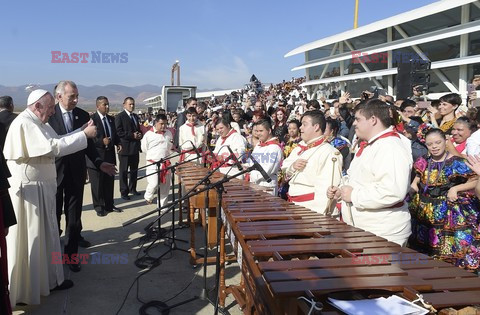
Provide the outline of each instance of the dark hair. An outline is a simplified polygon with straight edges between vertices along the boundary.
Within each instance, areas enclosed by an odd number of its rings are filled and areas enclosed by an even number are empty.
[[[289,120],[288,125],[293,123],[294,124],[296,125],[299,130],[301,125],[300,121],[296,120],[298,119],[294,119],[290,121]]]
[[[439,108],[438,107],[440,103],[440,100],[436,99],[438,100],[432,100],[431,102],[431,106],[435,108]]]
[[[333,118],[329,117],[327,118],[326,119],[326,126],[330,126],[331,131],[333,136],[337,136],[337,134],[340,128],[340,123],[335,119],[331,119]]]
[[[458,106],[462,104],[462,100],[459,94],[455,93],[451,93],[443,96],[439,99],[441,103],[442,102],[445,102],[449,103],[453,105],[457,105]]]
[[[261,119],[264,119],[265,118],[265,114],[263,110],[255,110],[254,112],[253,110],[253,115],[251,116],[255,116]]]
[[[194,101],[197,101],[197,98],[193,97],[188,98],[185,102],[184,107],[186,107],[186,105]]]
[[[108,103],[108,98],[104,96],[98,96],[96,99],[96,103],[99,103],[101,101],[107,101]]]
[[[304,117],[310,117],[312,121],[312,125],[320,124],[319,125],[322,132],[322,133],[325,131],[326,123],[325,117],[323,113],[319,110],[311,110],[313,111],[308,111],[303,114],[302,117],[302,121]]]
[[[217,119],[215,123],[215,128],[218,124],[222,124],[227,127],[231,128],[230,121],[229,121],[226,119],[222,117],[218,119]]]
[[[13,101],[12,97],[8,96],[1,96],[0,99],[0,108],[9,109],[13,107]]]
[[[456,119],[455,124],[457,123],[461,123],[467,126],[471,132],[472,133],[476,131],[477,130],[477,126],[476,122],[469,119],[468,117],[463,116]]]
[[[384,127],[388,127],[394,124],[392,114],[390,110],[390,106],[384,102],[378,99],[370,99],[364,103],[360,104],[355,107],[355,112],[359,112],[363,116],[368,119],[374,116],[380,120]]]
[[[160,120],[168,120],[166,115],[164,114],[157,114],[155,117],[154,122],[156,123]]]
[[[207,107],[207,104],[205,102],[201,102],[197,104],[197,109],[204,109],[204,111]]]
[[[277,108],[274,113],[275,117],[276,117],[277,114],[280,110],[284,115],[284,117],[282,121],[281,122],[285,124],[287,120],[288,117],[287,117],[285,109],[281,108]],[[276,128],[280,123],[280,121],[276,120],[275,125]]]
[[[424,138],[426,139],[429,135],[433,134],[437,134],[441,136],[442,138],[446,140],[446,136],[444,132],[441,129],[437,128],[432,128],[430,129],[426,132],[426,133]]]
[[[407,99],[409,100],[404,100],[401,105],[400,108],[400,109],[403,113],[407,107],[414,107],[416,106],[416,102],[412,100],[411,100]]]
[[[135,104],[135,100],[131,97],[126,97],[123,102],[124,105],[128,100],[129,100],[134,102]]]
[[[307,103],[307,109],[311,107],[314,107],[316,109],[320,109],[320,105],[318,101],[316,100],[309,100]]]
[[[198,115],[197,110],[196,112],[196,108],[192,107],[189,108],[188,107],[185,111],[185,114],[193,114]]]
[[[267,119],[262,119],[260,120],[259,120],[253,124],[253,126],[257,126],[261,125],[262,126],[266,129],[268,130],[272,130],[272,126],[270,121]]]

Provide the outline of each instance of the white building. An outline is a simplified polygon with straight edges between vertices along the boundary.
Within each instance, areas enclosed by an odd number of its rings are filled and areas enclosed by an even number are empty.
[[[431,60],[430,78],[433,85],[429,88],[430,97],[435,98],[446,93],[454,92],[466,97],[467,85],[475,74],[480,74],[480,0],[442,0],[420,8],[300,46],[287,53],[285,57],[303,53],[305,57],[305,63],[293,68],[292,71],[305,69],[307,81],[303,84],[313,98],[323,95],[329,99],[333,92],[348,91],[355,96],[372,85],[386,89],[389,95],[396,95],[396,85],[397,64],[411,57]],[[352,58],[360,55],[364,56],[358,59]]]

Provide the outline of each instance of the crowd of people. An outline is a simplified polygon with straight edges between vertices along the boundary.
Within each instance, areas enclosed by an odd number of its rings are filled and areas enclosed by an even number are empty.
[[[148,185],[143,196],[147,204],[153,203],[159,190],[158,205],[165,206],[170,186],[172,157],[177,153],[180,162],[191,161],[259,185],[272,194],[325,215],[331,216],[403,246],[407,246],[478,273],[480,261],[480,185],[478,179],[480,172],[480,112],[473,105],[477,95],[472,91],[464,105],[459,94],[451,93],[425,103],[416,96],[401,100],[388,95],[375,98],[367,90],[355,99],[347,92],[332,101],[310,99],[302,85],[304,77],[264,87],[255,78],[247,88],[221,97],[200,101],[193,97],[186,100],[184,110],[178,113],[160,111],[135,114],[135,100],[131,97],[125,98],[122,111],[114,116],[109,115],[109,99],[103,95],[96,98],[96,111],[90,114],[76,106],[80,92],[73,81],[60,81],[52,94],[45,90],[34,90],[28,97],[27,108],[17,116],[13,112],[13,100],[8,96],[0,97],[0,141],[3,153],[0,157],[0,222],[6,229],[0,229],[2,313],[9,313],[17,303],[40,304],[40,296],[49,295],[50,291],[69,289],[74,283],[64,277],[62,264],[52,264],[52,253],[62,253],[60,238],[64,232],[63,262],[74,272],[82,271],[77,248],[91,245],[82,235],[81,215],[85,181],[88,173],[94,209],[99,217],[122,211],[113,201],[117,157],[121,198],[127,200],[136,195],[140,152],[145,152]],[[66,215],[65,231],[60,230],[62,215]],[[480,75],[472,79],[473,86],[480,86]]]

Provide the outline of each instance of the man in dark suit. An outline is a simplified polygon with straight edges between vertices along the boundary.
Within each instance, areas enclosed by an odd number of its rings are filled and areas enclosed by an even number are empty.
[[[91,118],[97,128],[97,136],[93,139],[97,152],[102,160],[115,165],[116,161],[115,146],[117,146],[117,151],[121,150],[120,142],[116,132],[114,118],[108,114],[109,110],[109,100],[104,96],[99,96],[96,100],[96,104],[97,112],[92,115]],[[114,211],[119,212],[123,211],[119,208],[115,207],[113,199],[114,193],[114,178],[97,169],[90,159],[87,159],[87,168],[91,185],[91,189],[93,204],[95,210],[98,216],[105,216],[110,212]]]
[[[103,161],[99,156],[92,139],[88,139],[88,145],[86,149],[72,154],[57,158],[55,159],[57,174],[57,184],[56,203],[57,219],[60,230],[60,223],[62,211],[64,209],[66,220],[65,243],[65,254],[71,256],[78,253],[78,246],[89,247],[90,243],[82,238],[80,234],[82,228],[81,219],[83,196],[86,174],[86,154],[95,166],[111,176],[115,175],[115,165]],[[89,114],[76,106],[78,101],[78,90],[75,83],[71,81],[60,81],[55,89],[55,97],[58,102],[55,106],[55,113],[49,119],[48,123],[60,136],[74,131],[89,122],[90,118]],[[79,262],[78,264],[69,264],[69,268],[76,273],[81,270]]]
[[[0,99],[0,148],[3,150],[4,145],[7,133],[10,125],[17,115],[13,113],[14,107],[13,101],[12,97],[8,96],[1,96]]]
[[[120,190],[122,199],[130,201],[129,192],[136,196],[141,194],[136,190],[137,178],[137,172],[139,161],[139,154],[141,146],[140,141],[142,137],[142,133],[140,132],[139,117],[133,112],[135,107],[135,100],[131,97],[126,97],[123,103],[124,110],[115,116],[115,125],[122,149],[118,154],[119,160]]]

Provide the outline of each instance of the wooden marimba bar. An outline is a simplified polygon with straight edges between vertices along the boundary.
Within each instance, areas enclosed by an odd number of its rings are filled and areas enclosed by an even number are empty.
[[[303,207],[297,206],[258,190],[253,189],[241,181],[233,181],[224,185],[227,192],[223,197],[222,217],[225,223],[221,236],[220,305],[224,306],[226,294],[233,294],[245,314],[255,313],[264,314],[294,314],[308,312],[306,304],[297,300],[300,296],[322,302],[326,310],[336,311],[325,302],[329,295],[344,291],[366,292],[378,289],[400,294],[411,300],[420,292],[425,300],[437,309],[449,307],[461,307],[480,303],[480,281],[476,275],[449,264],[397,245],[373,234],[348,225],[335,219],[323,216]],[[242,273],[241,284],[226,286],[224,277],[225,235],[229,238]]]

